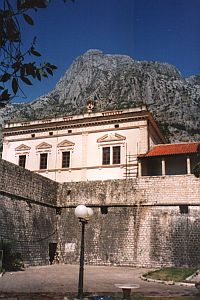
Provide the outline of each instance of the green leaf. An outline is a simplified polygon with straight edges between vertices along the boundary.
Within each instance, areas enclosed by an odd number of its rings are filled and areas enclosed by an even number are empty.
[[[30,49],[31,54],[32,54],[39,57],[41,56],[41,54],[33,48]]]
[[[33,20],[29,15],[25,14],[23,14],[23,16],[25,20],[28,24],[33,26],[34,24]]]
[[[53,73],[51,69],[46,67],[46,71],[51,75],[53,76]]]
[[[19,41],[20,33],[19,34],[19,29],[18,29],[16,21],[12,18],[8,17],[5,21],[5,31],[6,37],[5,37],[8,41],[12,42],[16,42]]]
[[[1,82],[6,82],[10,79],[11,75],[7,73],[4,73],[1,78],[0,81]]]
[[[42,72],[42,76],[47,78],[49,76],[44,72]]]
[[[20,78],[22,81],[28,85],[32,85],[31,81],[26,77],[19,76],[21,77]]]
[[[51,69],[52,70],[56,70],[57,68],[58,67],[54,65],[49,63],[48,61],[46,64],[45,62],[45,67],[47,67]]]
[[[37,68],[36,73],[36,75],[38,80],[41,81],[41,75],[39,70]]]
[[[32,75],[35,79],[35,68],[33,64],[34,63],[31,63],[23,65],[25,66],[26,74],[28,75]]]
[[[18,84],[18,80],[15,78],[13,78],[12,81],[12,89],[14,94],[16,94],[18,90],[19,85]]]
[[[50,64],[51,69],[52,69],[56,70],[57,68],[57,66]]]
[[[15,71],[16,73],[20,68],[20,63],[19,62],[15,62],[12,66],[12,67]]]
[[[21,0],[17,0],[17,10],[20,10],[21,8]]]
[[[10,97],[10,94],[8,93],[8,89],[5,89],[2,93],[0,99],[4,101],[8,101]]]
[[[24,77],[25,75],[25,66],[23,64],[20,68],[20,77]]]
[[[46,2],[48,1],[42,0],[38,0],[36,1],[35,2],[35,6],[38,8],[46,8],[48,4]]]

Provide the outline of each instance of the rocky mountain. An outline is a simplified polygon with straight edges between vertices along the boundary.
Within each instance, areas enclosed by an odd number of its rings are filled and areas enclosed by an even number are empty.
[[[98,50],[90,50],[75,60],[51,92],[29,103],[10,105],[0,111],[0,124],[12,119],[34,119],[62,115],[83,113],[86,109],[86,104],[89,99],[95,99],[95,110],[100,111],[134,107],[142,104],[146,104],[148,108],[153,114],[156,120],[165,134],[167,134],[171,142],[200,140],[200,75],[195,75],[185,79],[175,67],[166,63],[142,61],[137,61],[128,56],[122,55],[113,55],[105,54]]]

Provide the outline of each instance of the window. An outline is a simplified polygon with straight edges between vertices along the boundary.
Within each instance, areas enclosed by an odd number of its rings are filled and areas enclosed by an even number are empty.
[[[183,214],[188,214],[189,212],[189,210],[188,205],[180,205],[179,208],[180,213]]]
[[[119,128],[119,124],[115,124],[114,126],[115,128]]]
[[[101,206],[100,208],[101,214],[107,214],[108,212],[108,207],[106,206]]]
[[[26,162],[26,155],[19,155],[19,163],[18,161],[19,166],[25,168]]]
[[[114,146],[113,149],[113,164],[120,164],[120,146]]]
[[[115,146],[111,147],[103,147],[103,155],[102,164],[105,165],[110,165],[111,163],[114,164],[120,164],[121,162],[121,147],[119,146]],[[111,160],[111,156],[112,158],[112,163]]]
[[[103,159],[102,164],[105,165],[109,165],[110,163],[110,147],[104,147],[103,150]]]
[[[41,154],[40,155],[40,169],[47,169],[47,158],[48,154],[47,153],[43,153]]]
[[[62,168],[69,168],[70,164],[70,151],[66,151],[68,152],[62,152]]]

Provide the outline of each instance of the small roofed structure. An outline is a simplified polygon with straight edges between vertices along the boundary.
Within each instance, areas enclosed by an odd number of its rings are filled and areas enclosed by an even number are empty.
[[[191,143],[165,144],[156,145],[150,149],[147,153],[143,155],[139,155],[138,160],[139,158],[139,163],[138,176],[160,176],[171,175],[192,174],[194,167],[200,160],[200,142],[193,142]]]

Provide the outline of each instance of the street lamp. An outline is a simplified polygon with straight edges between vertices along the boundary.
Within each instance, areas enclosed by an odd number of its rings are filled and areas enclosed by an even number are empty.
[[[83,284],[84,266],[84,241],[85,225],[92,216],[93,215],[93,211],[91,208],[87,207],[84,205],[78,205],[75,209],[75,214],[77,218],[78,218],[82,226],[81,239],[80,259],[79,277],[78,288],[78,293],[77,297],[78,299],[82,299],[83,297]]]

